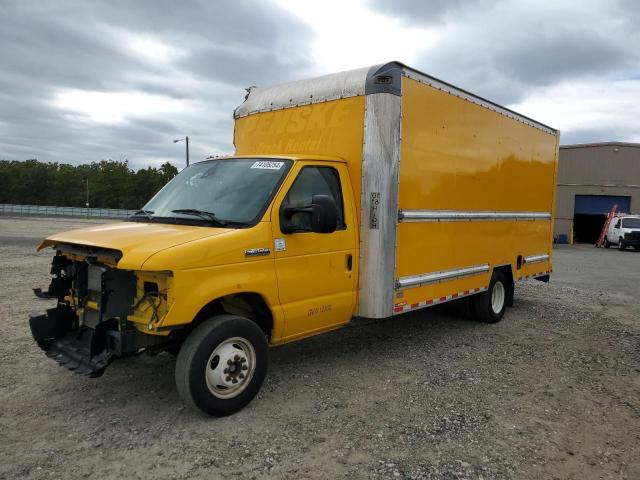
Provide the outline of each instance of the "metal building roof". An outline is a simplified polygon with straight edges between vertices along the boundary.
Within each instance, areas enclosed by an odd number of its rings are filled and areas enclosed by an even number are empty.
[[[633,147],[638,148],[640,147],[640,143],[620,142],[614,141],[609,142],[588,143],[578,144],[574,144],[560,145],[560,149],[582,148],[611,146],[618,147]]]

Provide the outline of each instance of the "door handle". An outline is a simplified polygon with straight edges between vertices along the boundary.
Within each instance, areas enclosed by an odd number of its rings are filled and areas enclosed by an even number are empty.
[[[346,254],[346,265],[347,271],[352,271],[353,262],[352,259],[352,254]]]

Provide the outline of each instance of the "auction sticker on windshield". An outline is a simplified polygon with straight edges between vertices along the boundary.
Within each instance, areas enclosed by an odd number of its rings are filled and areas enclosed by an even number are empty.
[[[279,170],[284,164],[284,162],[270,161],[257,161],[250,167],[253,169],[260,169]]]

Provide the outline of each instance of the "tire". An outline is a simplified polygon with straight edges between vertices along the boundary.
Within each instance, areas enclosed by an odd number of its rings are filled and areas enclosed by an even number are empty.
[[[604,248],[610,248],[611,244],[608,240],[609,239],[605,238],[604,243]]]
[[[503,318],[506,308],[506,303],[508,295],[508,289],[513,287],[507,280],[506,276],[501,271],[494,271],[488,288],[486,292],[473,296],[471,300],[472,311],[476,320],[486,323],[497,323]]]
[[[626,245],[623,238],[619,238],[619,241],[618,246],[619,250],[624,250],[626,249]]]
[[[237,412],[246,406],[258,393],[266,375],[268,358],[267,352],[268,346],[265,334],[255,323],[243,317],[231,315],[220,315],[205,321],[194,329],[185,340],[178,354],[175,371],[177,389],[182,399],[189,407],[213,416],[224,416]]]

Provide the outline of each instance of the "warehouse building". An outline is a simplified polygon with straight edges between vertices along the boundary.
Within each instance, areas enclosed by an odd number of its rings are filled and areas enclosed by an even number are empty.
[[[577,243],[596,243],[607,216],[614,204],[618,204],[618,211],[626,213],[640,213],[640,143],[607,142],[603,143],[567,145],[560,147],[557,183],[557,189],[554,234],[557,240],[561,242],[572,239]]]

